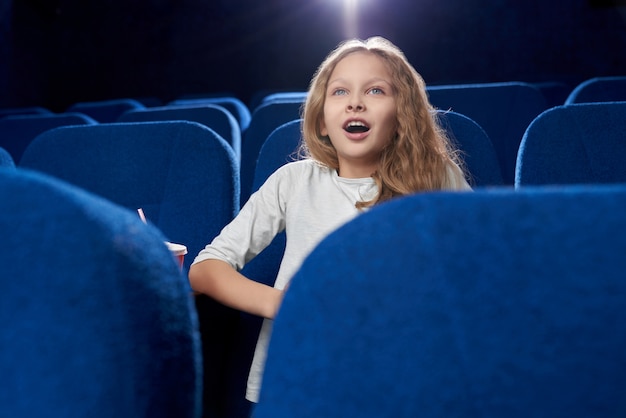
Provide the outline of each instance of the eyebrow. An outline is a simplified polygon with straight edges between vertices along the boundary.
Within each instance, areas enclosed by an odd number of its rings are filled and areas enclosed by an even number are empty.
[[[384,78],[378,77],[374,77],[372,78],[367,80],[364,84],[370,84],[379,82],[383,82],[389,85],[389,86],[393,86],[393,84],[388,80]],[[329,80],[328,85],[334,84],[337,83],[346,83],[348,79],[342,78],[335,78],[337,79]]]

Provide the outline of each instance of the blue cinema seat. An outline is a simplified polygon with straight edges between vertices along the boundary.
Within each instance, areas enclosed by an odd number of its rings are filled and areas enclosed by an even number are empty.
[[[440,122],[453,142],[461,149],[461,156],[470,175],[472,185],[478,187],[499,186],[503,184],[499,164],[492,144],[486,133],[478,124],[467,117],[458,113],[449,111],[437,111]],[[281,125],[272,132],[261,147],[255,168],[255,173],[251,193],[255,192],[275,170],[287,163],[300,158],[299,147],[301,140],[301,119],[296,119]],[[284,248],[285,236],[280,233],[273,243],[254,259],[244,267],[244,273],[258,281],[272,286],[276,276]]]
[[[86,126],[61,127],[41,134],[27,148],[19,165],[48,173],[100,195],[132,210],[142,208],[148,220],[164,232],[170,241],[186,245],[190,255],[185,261],[186,269],[197,254],[238,212],[238,166],[233,152],[229,145],[213,131],[198,123],[185,121],[162,122],[115,123]]]
[[[251,117],[251,113],[246,104],[236,97],[232,96],[226,96],[219,95],[211,97],[182,97],[168,103],[168,106],[190,106],[205,104],[209,104],[221,106],[231,113],[235,117],[239,124],[241,132],[245,131],[249,125]]]
[[[516,187],[533,185],[586,183],[626,183],[626,165],[623,160],[626,153],[626,102],[573,104],[552,108],[542,113],[530,124],[521,141],[516,170]]]
[[[570,93],[567,97],[564,104],[574,104],[600,102],[626,101],[626,75],[622,76],[604,77],[597,77],[586,80],[577,85]]]
[[[464,115],[453,112],[437,111],[440,121],[448,134],[461,150],[461,155],[470,174],[473,185],[478,187],[493,186],[499,186],[503,184],[498,161],[492,144],[485,132],[479,125]],[[273,172],[283,165],[300,158],[299,147],[301,140],[301,119],[296,119],[280,126],[273,131],[266,140],[260,150],[255,168],[255,173],[251,192],[254,193]],[[244,273],[258,281],[272,285],[276,276],[284,247],[284,234],[280,234],[275,241],[244,268]]]
[[[521,139],[528,125],[533,119],[547,108],[546,98],[538,88],[527,83],[517,82],[505,82],[501,83],[486,83],[432,86],[427,87],[430,102],[440,110],[451,110],[469,117],[482,127],[492,141],[501,167],[504,184],[509,185],[514,185],[515,168],[517,153]]]
[[[261,104],[278,101],[298,101],[302,102],[306,101],[308,93],[307,91],[282,91],[270,93],[261,98]]]
[[[221,106],[209,104],[200,104],[202,105],[176,106],[162,106],[143,109],[135,109],[127,111],[118,118],[116,122],[138,122],[183,120],[201,123],[202,124],[213,130],[230,144],[239,162],[241,149],[241,133],[239,125],[237,121],[233,115]]]
[[[66,112],[74,112],[83,113],[91,117],[100,123],[108,123],[115,122],[124,112],[134,109],[143,109],[147,107],[138,100],[127,98],[121,98],[119,99],[102,100],[85,102],[78,102],[71,105],[66,109]]]
[[[329,235],[308,257],[290,285],[274,324],[260,399],[254,418],[438,417],[591,417],[626,416],[626,366],[626,333],[622,327],[626,320],[626,234],[618,232],[625,229],[626,186],[572,187],[516,190],[509,188],[485,189],[471,193],[426,193],[402,198],[378,206]]]
[[[4,147],[12,156],[13,160],[18,163],[24,151],[36,136],[46,131],[60,126],[81,125],[93,125],[99,123],[92,118],[84,114],[78,113],[68,113],[52,114],[33,114],[8,116],[0,119],[0,146]]]
[[[0,148],[0,168],[15,168],[15,163],[11,155],[8,151],[1,147]]]
[[[475,186],[498,186],[503,184],[499,164],[492,143],[482,128],[466,116],[453,112],[438,111],[440,121],[450,137],[456,142],[462,151],[462,156]],[[252,189],[253,194],[271,174],[282,165],[299,158],[299,146],[301,139],[301,119],[296,119],[280,126],[274,130],[263,144],[258,157]],[[235,345],[230,375],[231,392],[230,407],[237,412],[234,416],[241,417],[246,416],[240,411],[246,411],[247,403],[243,401],[248,373],[261,324],[261,319],[250,315],[243,314],[242,321],[238,331],[238,341]],[[245,276],[268,285],[273,285],[276,277],[285,246],[286,238],[284,233],[280,233],[267,248],[245,266],[242,272]]]
[[[250,124],[243,136],[242,141],[241,166],[240,170],[241,178],[241,205],[245,204],[251,194],[252,184],[254,180],[255,170],[256,164],[260,150],[268,136],[277,128],[283,124],[301,117],[300,112],[304,102],[298,99],[293,100],[283,100],[261,104],[254,110]]]
[[[260,148],[256,163],[251,192],[254,193],[267,179],[270,175],[284,164],[298,160],[300,157],[298,150],[302,139],[301,125],[302,119],[295,119],[282,124],[272,131]]]
[[[238,166],[232,148],[212,130],[196,122],[171,121],[158,122],[117,123],[78,127],[62,127],[45,133],[36,138],[24,154],[20,166],[39,170],[56,176],[131,209],[143,208],[148,221],[158,227],[169,241],[186,245],[188,249],[184,267],[186,271],[200,250],[214,238],[239,211],[239,187]],[[204,364],[204,410],[210,417],[223,397],[222,390],[224,357],[231,351],[230,343],[233,325],[238,319],[238,312],[219,304],[205,296],[197,296],[196,303],[201,330]]]
[[[438,110],[437,113],[442,126],[451,140],[460,151],[461,158],[470,176],[469,182],[473,187],[500,186],[504,184],[501,167],[494,147],[492,142],[487,134],[478,123],[468,117],[457,112]]]
[[[0,366],[2,381],[0,392],[0,417],[55,417],[74,418],[200,417],[202,375],[198,322],[188,283],[164,243],[165,238],[156,228],[142,224],[134,213],[85,191],[48,176],[20,169],[0,171],[0,262],[2,266],[0,285]]]

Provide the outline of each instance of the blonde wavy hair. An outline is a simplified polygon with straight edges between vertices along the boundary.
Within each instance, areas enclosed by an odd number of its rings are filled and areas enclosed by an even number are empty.
[[[324,117],[324,107],[328,81],[337,63],[350,54],[361,51],[367,51],[381,57],[391,72],[391,81],[396,97],[397,131],[395,136],[382,152],[378,169],[372,175],[378,187],[378,194],[371,201],[357,202],[357,208],[369,207],[397,196],[423,191],[441,190],[452,186],[451,176],[464,177],[457,151],[453,147],[440,124],[435,110],[428,99],[424,80],[410,64],[402,51],[389,41],[381,37],[373,37],[366,40],[352,39],[342,43],[328,55],[318,68],[311,81],[306,100],[302,110],[302,132],[303,140],[300,151],[302,156],[313,159],[332,169],[339,170],[337,153],[329,138],[321,135],[321,123]]]

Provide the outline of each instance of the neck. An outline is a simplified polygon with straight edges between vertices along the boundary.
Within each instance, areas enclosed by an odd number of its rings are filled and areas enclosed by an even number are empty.
[[[348,178],[365,178],[372,177],[373,173],[376,171],[376,167],[341,167],[341,165],[337,171],[339,177]]]

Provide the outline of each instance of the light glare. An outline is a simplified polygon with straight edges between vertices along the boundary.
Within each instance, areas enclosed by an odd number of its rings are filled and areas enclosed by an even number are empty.
[[[344,24],[345,36],[348,38],[354,38],[358,37],[358,13],[357,6],[358,0],[344,0]]]

